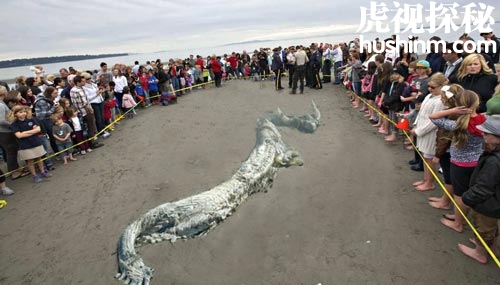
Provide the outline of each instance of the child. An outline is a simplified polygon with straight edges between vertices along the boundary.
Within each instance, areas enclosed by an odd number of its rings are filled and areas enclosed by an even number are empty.
[[[476,113],[476,110],[479,105],[479,96],[474,92],[469,90],[465,90],[460,86],[456,84],[452,84],[449,90],[455,97],[457,107],[434,113],[429,116],[433,123],[438,126],[448,130],[453,131],[453,137],[450,148],[450,170],[451,182],[453,186],[454,198],[455,202],[466,215],[469,209],[462,203],[462,195],[469,188],[471,176],[478,163],[479,158],[483,151],[483,145],[484,141],[482,132],[476,126],[484,123],[486,119],[484,115]],[[456,208],[453,215],[444,215],[441,221],[442,224],[458,232],[463,232],[463,227],[464,219]],[[457,120],[450,120],[445,117],[460,115]],[[432,79],[429,84],[433,84]]]
[[[251,71],[250,67],[248,63],[245,63],[243,70],[243,74],[245,81],[250,75]]]
[[[439,163],[442,170],[444,181],[445,190],[453,197],[453,188],[451,180],[450,165],[450,148],[453,135],[453,131],[447,130],[443,128],[438,128],[436,142],[436,151],[433,160],[434,163]],[[457,107],[454,94],[458,91],[450,90],[451,86],[444,86],[442,90],[441,100],[448,109]],[[449,210],[451,202],[448,195],[444,194],[440,197],[429,197],[428,202],[431,207],[438,209],[442,209]],[[459,116],[452,116],[447,119],[457,120]]]
[[[462,197],[464,204],[469,206],[473,209],[472,214],[474,222],[474,226],[485,242],[496,256],[500,258],[500,253],[498,247],[498,220],[500,217],[500,189],[498,186],[500,183],[500,152],[500,115],[487,116],[486,120],[482,125],[478,125],[477,129],[482,130],[485,144],[485,152],[481,155],[477,166],[472,174],[468,190],[464,193]],[[471,239],[470,241],[475,244],[475,248],[471,248],[461,244],[458,245],[460,251],[466,255],[481,263],[487,263],[487,254],[483,246]]]
[[[72,128],[74,133],[72,135],[73,140],[74,138],[75,144],[79,145],[81,155],[85,155],[87,152],[91,152],[92,150],[90,147],[89,143],[85,140],[84,132],[83,131],[82,124],[78,115],[78,111],[75,107],[71,106],[66,112],[69,119],[68,122],[69,124]]]
[[[135,107],[136,103],[130,93],[130,89],[126,86],[123,90],[122,107],[127,115],[127,119],[128,117],[130,119],[134,117],[133,108]]]
[[[389,118],[392,122],[396,122],[397,118],[396,113],[402,110],[402,106],[401,97],[406,85],[404,78],[400,70],[394,69],[390,77],[390,84],[387,89],[382,91],[381,100],[383,105],[388,111]],[[395,125],[391,123],[389,127],[390,134],[384,138],[386,142],[392,142],[397,140],[397,135]]]
[[[149,72],[148,85],[149,91],[149,95],[153,105],[155,105],[159,104],[159,88],[158,83],[159,81],[155,76],[152,70],[150,71]]]
[[[106,125],[110,125],[113,120],[114,122],[114,118],[113,114],[116,106],[116,102],[112,96],[108,93],[105,93],[104,98],[105,102],[104,103],[104,120]],[[109,131],[114,131],[114,126],[109,126]]]
[[[149,92],[149,73],[145,71],[143,72],[142,72],[139,78],[139,81],[142,88],[142,91],[145,101],[142,101],[146,103],[145,107],[149,107],[151,105],[150,101]],[[122,104],[120,105],[123,106],[123,102],[118,102]]]
[[[59,155],[63,156],[62,157],[65,166],[68,162],[68,157],[72,161],[76,161],[77,159],[73,157],[72,153],[70,149],[72,145],[71,138],[72,129],[69,125],[63,122],[60,114],[54,114],[50,116],[54,124],[53,129],[52,128],[54,139],[55,137],[58,152],[65,151]]]
[[[18,139],[19,147],[18,156],[20,160],[26,160],[27,162],[28,168],[33,177],[33,181],[36,183],[42,182],[42,177],[46,178],[51,176],[45,168],[43,163],[40,159],[46,152],[38,135],[41,130],[40,126],[36,124],[32,117],[31,110],[29,107],[18,105],[14,107],[9,115],[9,121],[12,121],[10,128]],[[37,160],[37,165],[41,171],[40,175],[37,175],[34,164],[35,160]]]
[[[416,119],[418,115],[421,105],[425,98],[425,96],[418,96],[414,101],[415,108],[409,112],[407,113],[399,113],[398,116],[399,117],[406,119],[409,121],[409,126],[414,127],[415,127],[416,123]],[[409,133],[410,141],[405,141],[404,143],[407,147],[405,148],[408,150],[413,150],[413,147],[410,142],[411,140],[415,145],[416,143],[416,138],[413,134]],[[416,151],[415,153],[415,160],[413,161],[417,161],[421,158],[420,157]],[[417,163],[412,163],[410,160],[410,164],[415,164]]]
[[[431,169],[435,172],[436,165],[432,162],[436,149],[436,135],[438,127],[430,120],[429,115],[445,109],[445,107],[441,100],[442,89],[448,82],[448,81],[444,74],[440,72],[433,74],[429,82],[429,86],[430,94],[425,98],[417,117],[417,126],[410,132],[417,137],[417,146],[425,160],[427,166],[424,169],[424,179],[413,183],[414,189],[421,192],[433,190],[435,188],[434,183],[434,178],[431,173]],[[412,170],[421,171],[421,169],[412,168]]]
[[[185,72],[184,81],[185,79],[185,84],[186,88],[190,91],[192,91],[192,87],[193,83],[191,74],[189,72]]]
[[[11,189],[8,187],[7,187],[5,182],[6,180],[4,172],[0,169],[0,191],[1,195],[8,196],[13,195],[15,192]]]

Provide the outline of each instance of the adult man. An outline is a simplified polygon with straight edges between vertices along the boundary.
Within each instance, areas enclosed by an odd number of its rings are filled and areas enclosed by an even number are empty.
[[[101,62],[100,66],[101,68],[101,69],[97,74],[97,84],[100,85],[107,85],[113,80],[113,76],[112,72],[107,70],[107,65],[105,62]]]
[[[65,68],[61,68],[59,71],[60,77],[65,83],[66,86],[69,85],[68,82],[69,84],[68,80],[68,76],[70,75],[69,71]]]
[[[343,52],[342,48],[339,44],[335,44],[333,47],[333,52],[332,50],[334,65],[334,83],[332,84],[336,85],[340,84],[340,81],[338,69],[343,65]]]
[[[456,52],[453,47],[453,43],[448,43],[446,46],[446,51],[443,55],[444,60],[446,61],[444,69],[444,73],[445,75],[448,79],[450,83],[458,83],[457,76],[458,71],[461,64],[463,60],[462,55],[457,53]],[[455,47],[459,50],[462,50],[463,48],[462,44],[457,43]]]
[[[136,75],[137,75],[140,68],[139,61],[135,61],[134,64],[134,66],[132,68],[132,72]]]
[[[289,79],[288,87],[291,88],[292,88],[293,79],[296,67],[295,68],[296,61],[294,53],[295,51],[295,47],[292,46],[288,48],[288,51],[286,57],[286,67]]]
[[[250,56],[249,55],[246,51],[247,50],[243,50],[241,55],[240,56],[240,57],[242,61],[243,65],[246,64],[250,64],[251,60]]]
[[[196,62],[196,61],[193,54],[191,54],[189,55],[189,59],[188,63],[189,67],[194,67]]]
[[[324,83],[328,83],[331,82],[331,60],[333,56],[332,51],[330,48],[330,44],[326,43],[325,42],[323,54],[324,58],[323,69],[322,71],[323,75],[323,81]]]
[[[65,98],[71,100],[70,92],[71,90],[74,86],[74,80],[73,80],[76,75],[71,74],[67,76],[68,83],[61,92],[60,96],[62,97],[60,98]]]
[[[485,48],[483,51],[484,53],[488,54],[491,58],[493,63],[499,63],[500,57],[500,39],[499,39],[494,35],[492,29],[487,29],[489,30],[483,31],[479,34],[487,41],[488,49],[487,53]],[[496,47],[496,51],[495,52],[494,47]]]
[[[442,51],[436,51],[436,49],[437,45],[433,43],[430,46],[431,50],[429,52],[426,57],[426,60],[429,62],[432,73],[430,74],[433,74],[437,72],[442,72],[444,64],[443,53]],[[441,37],[434,36],[429,39],[431,41],[437,41],[437,42],[441,41]]]
[[[262,80],[265,80],[267,75],[269,74],[269,67],[268,62],[267,55],[266,51],[262,48],[260,48],[260,52],[258,54],[259,65],[260,75]]]
[[[310,87],[314,89],[321,89],[322,87],[321,78],[320,80],[319,71],[321,70],[322,66],[322,55],[318,50],[317,46],[314,42],[310,47],[311,53],[311,58],[309,64],[311,71],[312,78],[311,85]]]
[[[280,49],[278,48],[274,48],[273,51],[271,68],[275,74],[275,90],[278,91],[284,89],[281,84],[281,78],[283,70],[283,62],[280,56]]]
[[[71,89],[70,94],[71,101],[73,106],[77,108],[87,126],[87,129],[89,138],[94,137],[97,132],[97,130],[93,108],[92,107],[87,98],[87,96],[83,88],[85,84],[84,78],[78,75],[73,78],[74,85]],[[91,148],[95,148],[101,145],[92,144],[92,140],[90,140]]]
[[[303,94],[304,88],[304,79],[307,66],[308,62],[308,58],[307,55],[301,46],[297,46],[296,49],[298,50],[294,54],[296,66],[295,67],[295,72],[293,78],[292,86],[292,90],[289,94],[296,94],[298,80],[300,80],[300,94]]]

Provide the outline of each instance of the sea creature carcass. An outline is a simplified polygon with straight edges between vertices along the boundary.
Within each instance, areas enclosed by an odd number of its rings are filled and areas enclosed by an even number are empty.
[[[146,243],[154,243],[166,240],[174,242],[178,239],[192,238],[207,232],[233,213],[240,204],[250,195],[257,192],[266,191],[271,187],[280,167],[301,166],[303,162],[297,152],[285,145],[277,128],[272,122],[266,119],[259,119],[257,123],[257,133],[256,144],[248,158],[229,180],[205,192],[177,201],[163,204],[149,211],[126,228],[119,239],[117,252],[119,273],[115,277],[120,280],[124,280],[125,284],[144,285],[149,284],[154,270],[144,264],[143,260],[136,251],[136,247]],[[314,131],[317,127],[312,126],[319,123],[320,114],[313,101],[313,106],[316,112],[314,116],[304,116],[300,119],[295,117],[293,125],[289,123],[289,118],[285,116],[279,116],[287,120],[280,125],[297,128],[302,131]],[[313,119],[311,123],[297,121]],[[279,118],[273,118],[274,122],[280,124]]]

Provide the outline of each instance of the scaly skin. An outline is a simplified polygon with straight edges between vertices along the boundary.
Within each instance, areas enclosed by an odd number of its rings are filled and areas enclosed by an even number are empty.
[[[145,243],[154,243],[166,240],[173,242],[180,238],[191,238],[204,234],[231,215],[242,202],[250,195],[257,192],[266,191],[270,189],[280,167],[301,166],[303,163],[298,153],[285,145],[275,125],[266,119],[259,119],[257,125],[257,137],[256,144],[248,158],[241,166],[231,179],[205,192],[177,201],[163,204],[149,211],[127,227],[119,239],[117,252],[119,273],[115,277],[126,284],[139,285],[148,285],[155,270],[145,265],[135,248]],[[319,123],[319,111],[313,101],[313,107],[316,112],[314,116],[307,115],[301,118],[293,118],[294,123],[290,125],[289,118],[283,115],[278,116],[287,121],[282,121],[278,118],[273,118],[273,122],[295,128],[308,133],[314,131]]]

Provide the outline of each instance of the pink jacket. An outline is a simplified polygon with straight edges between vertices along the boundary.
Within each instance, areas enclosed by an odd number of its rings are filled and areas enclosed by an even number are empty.
[[[123,94],[122,103],[122,107],[125,108],[131,108],[135,106],[136,104],[136,103],[131,94]]]

